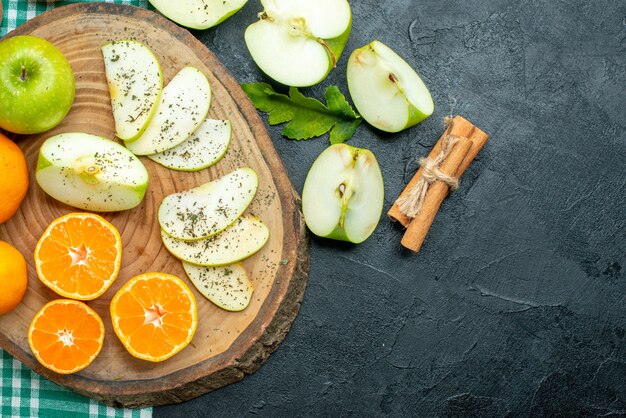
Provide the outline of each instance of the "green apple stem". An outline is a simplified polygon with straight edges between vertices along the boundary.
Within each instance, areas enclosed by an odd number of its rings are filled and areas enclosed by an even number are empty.
[[[20,78],[22,81],[26,81],[28,77],[26,69],[26,68],[22,63],[21,67],[21,71]]]

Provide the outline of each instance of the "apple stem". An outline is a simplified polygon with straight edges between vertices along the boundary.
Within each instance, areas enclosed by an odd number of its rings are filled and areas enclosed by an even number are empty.
[[[325,47],[331,57],[332,63],[333,68],[336,68],[336,63],[337,61],[335,56],[332,50],[328,44],[324,39],[318,38],[317,40],[321,45]]]
[[[27,80],[27,76],[26,67],[23,65],[21,65],[21,73],[20,78],[22,81],[26,81]]]

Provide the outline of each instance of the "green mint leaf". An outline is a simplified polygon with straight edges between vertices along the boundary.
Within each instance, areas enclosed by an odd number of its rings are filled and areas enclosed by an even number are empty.
[[[362,119],[352,108],[336,86],[329,86],[325,93],[326,105],[315,99],[304,96],[296,87],[290,87],[289,96],[275,92],[268,83],[249,83],[241,85],[244,91],[258,110],[269,113],[268,122],[272,125],[287,123],[281,134],[289,139],[304,140],[320,136],[330,131],[330,140],[332,144],[344,142],[352,136],[362,121]]]

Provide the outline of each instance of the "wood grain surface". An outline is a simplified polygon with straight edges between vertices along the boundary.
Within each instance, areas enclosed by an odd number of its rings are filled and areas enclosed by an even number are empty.
[[[46,13],[26,23],[7,36],[29,34],[45,38],[58,47],[69,60],[76,78],[76,100],[69,115],[59,126],[43,134],[24,137],[12,136],[27,156],[31,183],[28,194],[19,211],[12,219],[0,226],[0,239],[15,245],[25,256],[29,264],[29,287],[22,304],[11,313],[0,317],[0,346],[40,374],[68,388],[111,405],[132,407],[164,404],[184,401],[239,380],[256,370],[283,339],[297,313],[302,299],[309,267],[308,244],[297,193],[293,189],[264,125],[238,84],[211,52],[188,32],[155,13],[129,6],[100,3],[69,5]],[[32,254],[37,241],[48,224],[57,217],[76,210],[49,198],[35,182],[34,174],[39,147],[46,138],[62,132],[81,131],[114,139],[114,127],[100,46],[111,40],[134,39],[149,45],[161,62],[166,84],[184,65],[192,65],[202,70],[209,79],[214,95],[209,117],[232,120],[233,139],[226,157],[214,167],[195,173],[184,173],[169,170],[141,157],[150,174],[150,181],[145,200],[136,209],[103,215],[120,230],[124,246],[121,273],[113,285],[102,297],[87,303],[102,316],[106,329],[104,347],[98,358],[86,369],[76,375],[62,376],[41,367],[34,358],[27,344],[27,328],[35,312],[46,302],[59,297],[40,283],[36,276]],[[113,295],[130,278],[146,271],[158,271],[174,274],[189,282],[179,261],[169,254],[161,242],[156,214],[163,196],[199,185],[242,166],[253,167],[260,177],[259,192],[248,211],[257,215],[270,227],[270,241],[261,252],[243,262],[255,287],[252,303],[244,312],[230,313],[217,308],[193,289],[198,300],[199,326],[192,343],[180,353],[167,361],[155,364],[136,359],[126,352],[112,330],[108,304]]]

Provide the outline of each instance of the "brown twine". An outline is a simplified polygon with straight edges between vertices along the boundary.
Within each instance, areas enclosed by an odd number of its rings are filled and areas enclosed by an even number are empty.
[[[460,139],[460,137],[448,133],[443,140],[441,150],[434,158],[420,158],[419,164],[423,169],[422,176],[406,195],[400,198],[397,203],[401,213],[410,218],[415,218],[422,208],[429,186],[436,181],[441,181],[448,185],[451,191],[457,190],[459,186],[459,179],[456,177],[448,176],[439,169],[440,164],[448,157],[454,146]],[[448,132],[451,132],[453,124],[452,118],[446,117],[444,121],[448,128]]]

